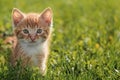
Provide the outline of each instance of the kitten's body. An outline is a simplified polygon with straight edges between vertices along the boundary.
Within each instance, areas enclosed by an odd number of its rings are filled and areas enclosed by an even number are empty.
[[[13,52],[11,62],[14,65],[16,65],[17,60],[21,59],[22,60],[22,64],[23,66],[30,65],[34,65],[39,67],[40,69],[41,74],[45,75],[46,65],[47,60],[49,53],[49,44],[51,32],[52,26],[51,28],[52,22],[52,12],[50,8],[45,9],[41,14],[32,13],[28,14],[26,14],[23,13],[17,9],[13,9],[13,13],[12,15],[14,28],[14,32],[17,40],[13,47]]]

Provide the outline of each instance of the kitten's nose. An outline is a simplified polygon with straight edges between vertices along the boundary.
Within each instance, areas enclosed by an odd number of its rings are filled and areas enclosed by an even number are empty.
[[[30,39],[34,42],[36,37],[34,36],[36,35],[30,35]]]

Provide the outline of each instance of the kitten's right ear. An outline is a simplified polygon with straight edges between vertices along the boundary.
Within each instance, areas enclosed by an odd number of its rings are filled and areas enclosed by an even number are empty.
[[[18,23],[21,22],[24,17],[24,15],[19,9],[15,8],[14,7],[12,11],[12,15],[13,23],[14,27],[17,26]]]

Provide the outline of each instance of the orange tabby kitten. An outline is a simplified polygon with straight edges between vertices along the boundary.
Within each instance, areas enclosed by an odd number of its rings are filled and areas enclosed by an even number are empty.
[[[49,50],[48,50],[50,38],[52,26],[52,12],[51,8],[48,8],[46,9],[41,13],[40,14],[32,13],[27,14],[23,13],[19,10],[15,8],[14,8],[12,12],[13,28],[14,33],[16,37],[16,43],[14,43],[13,51],[12,56],[12,57],[11,61],[12,65],[16,65],[17,61],[17,60],[21,59],[22,61],[22,65],[24,66],[30,64],[31,66],[31,64],[39,67],[40,69],[41,74],[44,75],[46,71],[46,62],[49,54]]]

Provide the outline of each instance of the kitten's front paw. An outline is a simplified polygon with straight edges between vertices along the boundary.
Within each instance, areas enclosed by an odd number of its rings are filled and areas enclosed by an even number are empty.
[[[40,69],[40,74],[41,72],[42,76],[45,76],[47,71],[46,69],[46,65],[43,65]]]

